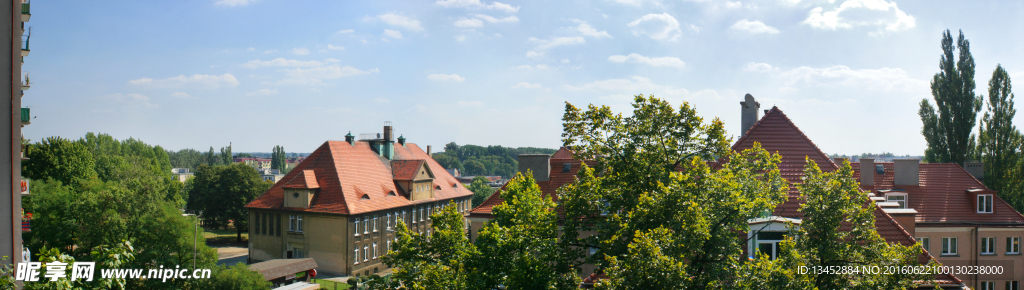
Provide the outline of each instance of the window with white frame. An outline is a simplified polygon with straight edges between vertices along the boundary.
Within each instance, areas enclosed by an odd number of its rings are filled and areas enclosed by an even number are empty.
[[[363,250],[363,260],[364,262],[369,261],[368,253],[369,247],[370,246],[364,245]]]
[[[885,195],[887,203],[888,202],[896,202],[899,204],[898,208],[903,209],[907,208],[907,194],[905,193],[888,193]]]
[[[303,232],[303,216],[301,215],[297,215],[297,225],[296,232]]]
[[[392,214],[390,212],[386,214],[388,215],[387,216],[386,229],[391,229],[392,227]]]
[[[946,237],[942,239],[942,248],[941,255],[957,255],[957,238],[953,237]]]
[[[296,216],[294,215],[289,215],[289,231],[295,231],[296,229]]]
[[[374,215],[373,220],[373,232],[378,232],[378,220],[376,215]]]
[[[424,221],[424,211],[421,207],[420,214],[420,219],[419,219],[421,222]]]
[[[412,210],[412,223],[415,224],[416,222],[416,218],[415,218],[416,216],[417,208],[414,207]]]
[[[980,213],[991,213],[993,212],[992,208],[993,204],[993,195],[989,194],[982,194],[978,195],[977,204],[978,205],[977,212]]]
[[[925,250],[929,250],[930,252],[930,239],[927,237],[919,237],[915,239],[922,245],[922,246]]]
[[[359,226],[361,221],[360,220],[358,217],[354,219],[354,236],[358,236],[360,235]]]
[[[401,212],[401,216],[403,220],[407,225],[409,223],[405,220],[407,216],[407,212],[406,210],[402,210]]]
[[[375,241],[372,245],[373,253],[373,259],[377,259],[378,255],[377,243]]]
[[[769,232],[761,231],[756,234],[757,244],[757,248],[758,252],[762,253],[767,256],[771,260],[777,259],[780,250],[779,243],[785,239],[785,232]]]
[[[391,245],[392,241],[388,240],[386,246],[387,246],[386,250],[387,248],[387,251],[391,251]]]
[[[369,217],[365,217],[363,220],[363,233],[365,234],[369,234],[370,228],[370,223],[369,225],[370,219]]]
[[[359,264],[360,250],[357,245],[356,248],[354,250],[354,264],[358,265]]]
[[[982,237],[981,240],[981,252],[979,252],[983,255],[988,255],[995,254],[995,238],[993,237]]]
[[[1020,251],[1021,245],[1021,238],[1019,237],[1007,237],[1006,253],[1009,254],[1019,254],[1022,252]]]
[[[427,211],[426,216],[427,214],[427,220],[430,220],[430,215],[431,215],[433,211],[433,207],[428,205],[427,207]]]
[[[1005,289],[1010,290],[1020,290],[1020,281],[1006,281],[1005,284],[1006,285]]]
[[[980,290],[995,290],[994,285],[994,281],[982,281],[980,284]]]

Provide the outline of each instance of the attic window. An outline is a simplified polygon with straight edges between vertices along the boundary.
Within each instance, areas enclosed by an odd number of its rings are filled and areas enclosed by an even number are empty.
[[[452,186],[453,189],[456,189],[457,188],[457,184],[453,183]]]
[[[370,199],[369,195],[365,194],[359,199],[364,200],[368,200]]]
[[[441,190],[441,188],[438,184],[435,188],[437,190]]]
[[[389,191],[387,195],[392,196],[396,196],[396,195],[395,191]]]
[[[564,163],[562,169],[562,173],[566,173],[570,172],[571,167],[571,163]]]
[[[879,174],[885,174],[885,169],[882,164],[876,164],[875,167],[876,173]]]

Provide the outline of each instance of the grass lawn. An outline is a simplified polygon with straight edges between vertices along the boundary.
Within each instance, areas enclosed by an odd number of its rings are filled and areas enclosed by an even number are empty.
[[[316,283],[320,285],[321,289],[336,290],[347,289],[351,286],[350,285],[346,283],[337,282],[328,280],[312,279],[314,283]]]

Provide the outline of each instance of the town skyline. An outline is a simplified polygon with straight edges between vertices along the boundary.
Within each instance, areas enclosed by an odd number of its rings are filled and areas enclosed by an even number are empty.
[[[386,120],[411,143],[441,151],[445,143],[559,148],[564,104],[605,104],[626,115],[634,94],[656,95],[678,106],[687,100],[704,118],[720,117],[734,141],[741,135],[739,103],[747,92],[757,98],[763,111],[779,105],[825,153],[893,152],[898,155],[922,155],[926,146],[916,108],[921,99],[930,97],[929,80],[939,70],[941,31],[962,29],[976,61],[976,94],[987,95],[987,83],[997,62],[1009,71],[1012,80],[1024,80],[1024,19],[1024,3],[998,2],[971,3],[910,1],[613,1],[561,3],[447,0],[420,2],[352,3],[222,0],[164,3],[115,2],[102,5],[40,1],[33,4],[31,61],[24,64],[34,86],[23,101],[35,118],[24,136],[34,142],[50,136],[78,139],[88,132],[107,133],[118,139],[136,138],[169,150],[218,148],[233,143],[233,152],[266,152],[280,144],[289,152],[310,152],[327,140],[343,140],[345,134],[378,133]]]

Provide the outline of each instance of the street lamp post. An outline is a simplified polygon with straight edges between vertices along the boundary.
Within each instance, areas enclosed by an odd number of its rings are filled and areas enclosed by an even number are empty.
[[[198,217],[194,214],[182,214],[182,216],[192,216],[195,218],[194,239],[194,248],[193,263],[193,267],[192,269],[194,270],[196,266],[197,248],[197,244],[198,224]]]

